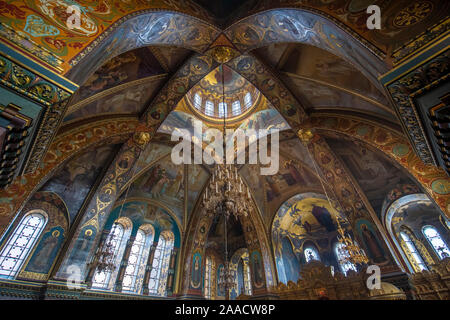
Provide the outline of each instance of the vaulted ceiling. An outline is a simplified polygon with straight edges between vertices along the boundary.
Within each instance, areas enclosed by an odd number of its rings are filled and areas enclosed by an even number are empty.
[[[146,23],[141,16],[133,17],[135,25],[97,43],[83,43],[81,35],[72,35],[71,41],[80,41],[77,50],[72,46],[62,53],[56,48],[70,42],[66,31],[60,31],[61,42],[45,43],[45,38],[34,36],[34,40],[61,57],[65,76],[81,85],[70,99],[56,138],[75,129],[123,118],[153,132],[154,138],[140,158],[139,177],[130,182],[130,195],[136,198],[149,196],[157,204],[173,207],[174,215],[181,225],[186,225],[209,176],[209,167],[200,165],[192,165],[181,168],[172,167],[167,158],[171,144],[169,135],[175,127],[187,127],[194,119],[201,119],[211,127],[221,127],[220,102],[221,68],[225,69],[225,96],[229,99],[227,127],[260,128],[279,128],[282,132],[281,173],[273,179],[259,176],[251,165],[244,165],[239,169],[252,189],[263,221],[269,225],[276,210],[286,198],[308,187],[320,190],[319,178],[293,130],[315,115],[335,115],[350,116],[385,127],[402,135],[400,121],[387,94],[377,78],[391,68],[401,59],[399,51],[410,40],[442,19],[449,6],[449,2],[436,0],[424,1],[424,11],[416,20],[406,21],[404,12],[410,12],[407,5],[392,1],[318,0],[294,1],[216,1],[196,0],[194,4],[174,8],[174,12],[183,12],[187,16],[165,16],[152,23]],[[59,171],[54,170],[39,182],[49,181],[44,188],[60,190],[62,177],[73,184],[79,175],[86,175],[86,185],[93,186],[102,174],[99,169],[120,152],[117,140],[105,141],[105,156],[93,163],[98,157],[94,152],[76,155],[77,163],[66,162]],[[370,150],[364,155],[373,161],[372,167],[356,169],[376,175],[378,168],[385,174],[390,186],[398,183],[410,182],[406,176],[400,178],[397,169],[385,164],[385,160],[376,155],[377,151]],[[373,2],[383,8],[383,22],[386,28],[372,32],[367,32],[365,8]],[[330,134],[330,147],[343,159],[360,157],[354,145]],[[233,57],[224,68],[214,58],[214,49],[222,46],[230,47]],[[150,190],[146,181],[151,181],[153,173],[168,180],[172,189]],[[360,181],[367,186],[370,200],[377,209],[384,198],[381,194],[370,193],[370,182]],[[301,179],[288,180],[290,164],[294,163]],[[215,95],[213,116],[206,113],[206,101],[212,100]],[[252,105],[245,109],[245,92],[252,92]],[[240,100],[241,111],[233,115],[232,103]],[[116,10],[113,20],[133,8]],[[201,103],[199,107],[195,105],[195,93],[200,93]],[[97,25],[105,29],[109,24],[98,17],[102,22]],[[156,173],[165,168],[164,174]]]

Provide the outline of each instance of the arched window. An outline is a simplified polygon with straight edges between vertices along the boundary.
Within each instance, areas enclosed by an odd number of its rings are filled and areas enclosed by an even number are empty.
[[[127,292],[132,292],[136,293],[137,289],[137,278],[140,266],[144,263],[143,260],[143,255],[144,249],[146,242],[146,236],[145,232],[141,229],[139,229],[136,235],[136,237],[131,248],[129,257],[123,280],[122,287],[122,291]]]
[[[211,295],[212,271],[212,261],[210,257],[208,257],[210,256],[206,257],[205,266],[204,291],[204,295],[206,299],[211,299]]]
[[[450,257],[450,251],[447,245],[440,235],[438,231],[432,226],[425,226],[422,230],[425,236],[440,258],[440,259],[444,259],[446,257]]]
[[[232,112],[233,116],[236,116],[240,114],[241,112],[241,107],[240,102],[241,101],[237,100],[232,103]]]
[[[247,92],[245,96],[244,97],[244,104],[246,109],[250,108],[252,104],[252,97],[250,93],[251,92]]]
[[[173,247],[174,238],[173,233],[169,232],[163,232],[160,236],[158,242],[153,258],[152,269],[150,273],[149,288],[149,293],[154,295],[165,296],[166,294],[166,285],[168,273],[169,263],[170,257]]]
[[[356,266],[348,260],[350,256],[343,243],[337,242],[335,245],[335,251],[336,257],[338,261],[342,272],[346,275],[349,270],[352,270],[357,271]]]
[[[209,116],[214,116],[214,103],[212,101],[208,100],[207,99],[205,106],[205,114]]]
[[[400,235],[406,246],[406,249],[410,252],[407,252],[407,256],[411,259],[412,259],[411,263],[416,264],[420,271],[427,270],[427,268],[424,261],[418,251],[414,243],[408,234],[402,231],[401,233],[400,231]]]
[[[0,276],[12,279],[16,276],[22,265],[28,256],[35,244],[47,222],[47,217],[39,212],[35,211],[24,216],[4,246],[0,253]]]
[[[312,247],[306,247],[304,250],[304,254],[306,261],[306,262],[310,262],[312,260],[320,261],[320,257],[318,252],[316,248]]]
[[[244,285],[245,294],[248,295],[252,295],[252,289],[251,282],[250,269],[248,261],[248,257],[247,259],[243,259]]]
[[[218,106],[219,106],[219,117],[223,118],[227,112],[227,103],[220,102]]]
[[[200,109],[202,104],[202,99],[200,95],[198,94],[200,93],[196,93],[194,96],[194,106],[198,109]]]
[[[124,235],[125,231],[123,226],[119,223],[115,222],[104,244],[111,246],[111,249],[114,254],[114,260],[120,263],[120,257],[118,257],[119,250],[124,240]],[[92,288],[101,289],[108,289],[111,280],[112,272],[110,271],[102,271],[96,270],[93,279]],[[116,263],[116,267],[118,267],[118,263]]]

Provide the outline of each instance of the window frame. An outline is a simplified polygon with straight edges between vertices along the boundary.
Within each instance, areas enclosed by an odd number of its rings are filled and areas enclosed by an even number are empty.
[[[431,225],[426,225],[422,227],[422,233],[440,260],[444,259],[446,257],[442,257],[433,244],[429,236],[425,233],[426,231],[426,229],[433,229],[436,233],[438,238],[444,243],[445,247],[446,250],[450,252],[450,250],[447,243],[446,242],[442,237],[436,227],[435,227]],[[450,257],[450,253],[449,255],[447,257]]]
[[[120,250],[122,246],[123,242],[125,238],[127,228],[122,223],[114,221],[113,226],[109,232],[104,244],[109,241],[115,240],[117,241],[116,245],[114,249],[114,253],[116,261],[116,268],[120,267],[121,259],[119,256]],[[101,287],[95,285],[100,282],[96,282],[95,279],[96,275],[101,273],[96,269],[92,278],[92,282],[91,289],[98,290],[111,290],[110,286],[111,280],[112,282],[113,271],[106,271],[106,279],[103,283],[105,284]],[[114,223],[121,227],[121,232],[120,239],[116,240],[117,239],[111,239],[111,233],[114,229]]]
[[[344,262],[340,257],[339,247],[341,247],[345,245],[338,241],[334,243],[334,252],[341,271],[346,276],[348,272],[348,271],[352,270],[356,272],[357,271],[356,267],[353,263],[346,261],[348,262]],[[344,264],[350,266],[347,270],[344,270]]]
[[[303,250],[304,255],[305,259],[305,260],[308,264],[311,260],[317,261],[321,261],[321,259],[320,255],[318,251],[314,246],[310,245],[307,245]],[[307,250],[310,250],[314,252],[317,257],[317,259],[311,259],[306,255]]]
[[[149,282],[146,284],[149,290],[149,295],[158,296],[166,296],[168,290],[164,289],[162,294],[160,288],[163,281],[167,286],[168,271],[169,267],[170,259],[174,246],[174,236],[172,232],[168,232],[167,234],[160,234],[153,258],[152,265],[152,269],[150,272]],[[158,258],[158,263],[157,267],[156,276],[152,276],[153,271],[155,268],[155,258],[157,249],[161,252]],[[155,288],[150,288],[150,283],[153,279],[156,283]],[[164,241],[162,248],[158,248],[162,242],[159,241]],[[165,276],[165,279],[162,279],[162,276]],[[165,274],[162,274],[164,270]]]
[[[7,249],[9,254],[14,248],[14,244],[19,238],[21,233],[25,229],[26,225],[24,225],[25,220],[34,215],[38,215],[42,217],[42,219],[38,226],[34,229],[38,231],[33,233],[30,237],[31,239],[25,244],[25,249],[21,251],[18,258],[12,258],[17,261],[18,259],[19,263],[15,262],[13,269],[9,273],[9,275],[4,274],[0,274],[0,278],[15,279],[18,275],[23,267],[24,264],[33,252],[36,245],[39,241],[44,230],[48,223],[48,214],[43,210],[39,209],[35,209],[29,211],[23,215],[19,223],[15,227],[10,235],[2,246],[0,252],[0,259],[2,264],[8,257],[3,255]]]
[[[409,234],[403,230],[402,229],[399,233],[400,239],[404,242],[406,247],[409,251],[409,255],[405,252],[406,255],[409,261],[410,257],[415,258],[415,262],[418,267],[419,267],[420,271],[419,272],[428,270],[428,267],[419,250],[416,245],[416,244]],[[417,259],[414,254],[414,253],[418,256],[420,261],[417,261]],[[414,252],[412,251],[411,250],[411,246],[414,250]],[[405,240],[405,236],[407,239],[409,240]],[[411,260],[410,263],[412,263]],[[420,266],[423,265],[423,267]]]

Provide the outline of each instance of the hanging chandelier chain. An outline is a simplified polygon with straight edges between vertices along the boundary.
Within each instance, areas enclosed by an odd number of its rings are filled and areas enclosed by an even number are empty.
[[[116,233],[118,223],[117,221],[121,216],[123,209],[125,203],[128,197],[129,191],[135,176],[137,169],[137,163],[135,163],[134,169],[130,179],[130,183],[128,184],[127,189],[125,193],[125,197],[121,205],[118,216],[111,229],[103,244],[95,254],[93,260],[92,267],[95,268],[99,272],[113,272],[116,268],[116,262],[115,264],[116,256],[115,247],[113,243],[114,238]]]
[[[338,204],[341,212],[338,211],[339,215],[336,216],[337,227],[340,238],[338,235],[338,241],[343,244],[339,249],[344,262],[349,262],[358,265],[362,265],[367,263],[368,259],[364,252],[362,251],[349,234],[347,236],[339,220],[344,213],[345,212],[333,188],[330,188],[335,200],[334,202]],[[323,182],[322,177],[319,173],[318,169],[317,164],[310,151],[308,147],[306,139],[300,139],[303,143],[307,151],[308,155],[312,162],[318,179],[324,192],[328,202],[331,208],[335,208]]]

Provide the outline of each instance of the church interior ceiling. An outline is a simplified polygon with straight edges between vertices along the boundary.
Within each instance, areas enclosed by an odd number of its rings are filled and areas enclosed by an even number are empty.
[[[172,252],[168,255],[154,243],[143,251],[149,257],[160,249],[165,255],[167,282],[157,295],[203,296],[205,289],[206,262],[212,260],[209,280],[217,278],[227,250],[237,280],[231,296],[235,299],[250,282],[255,295],[264,297],[279,283],[297,282],[311,255],[337,272],[346,273],[337,253],[338,220],[346,233],[354,237],[369,261],[388,273],[411,271],[410,255],[405,254],[400,234],[405,229],[425,244],[417,246],[428,268],[441,260],[422,233],[424,225],[434,226],[449,244],[450,178],[440,167],[424,160],[422,149],[412,142],[410,127],[421,127],[419,122],[405,122],[399,106],[408,107],[411,102],[409,92],[419,95],[428,84],[415,84],[419,72],[433,80],[449,67],[446,55],[436,64],[431,51],[427,68],[401,69],[415,62],[416,53],[447,33],[450,2],[443,0],[415,0],[406,5],[401,1],[331,0],[233,0],[81,1],[81,24],[72,30],[66,25],[68,0],[8,0],[0,2],[0,81],[0,118],[11,117],[11,103],[21,104],[20,118],[31,121],[16,160],[14,175],[0,191],[0,239],[0,254],[14,229],[29,212],[45,212],[46,225],[31,254],[17,273],[23,281],[63,281],[70,277],[70,266],[77,266],[87,279],[94,273],[89,263],[118,220],[127,231],[123,234],[134,240],[140,227],[150,225],[155,237],[172,241]],[[279,170],[273,175],[261,175],[262,163],[237,165],[237,174],[249,188],[249,216],[229,219],[226,231],[223,217],[203,214],[208,182],[213,179],[214,166],[204,163],[174,164],[171,152],[177,142],[170,135],[185,128],[193,136],[197,122],[202,121],[201,141],[192,140],[204,152],[215,140],[208,129],[256,130],[276,130],[279,135]],[[383,9],[382,30],[367,31],[365,8],[374,3]],[[140,280],[147,279],[149,266],[142,265],[137,273]],[[24,57],[22,62],[2,52],[4,47]],[[245,143],[244,153],[263,140],[261,135],[255,141]],[[121,254],[131,251],[131,240],[121,243]],[[224,47],[229,60],[219,60]],[[122,277],[124,271],[116,270],[113,276]],[[122,282],[110,280],[111,288]],[[223,246],[225,231],[229,247]],[[268,152],[275,150],[270,141]]]
[[[377,216],[381,217],[383,201],[388,195],[390,191],[399,185],[406,184],[415,184],[405,171],[400,168],[390,161],[384,156],[373,151],[370,147],[368,148],[362,145],[358,145],[353,142],[343,140],[327,139],[327,141],[334,151],[341,159],[361,187],[374,210]]]

